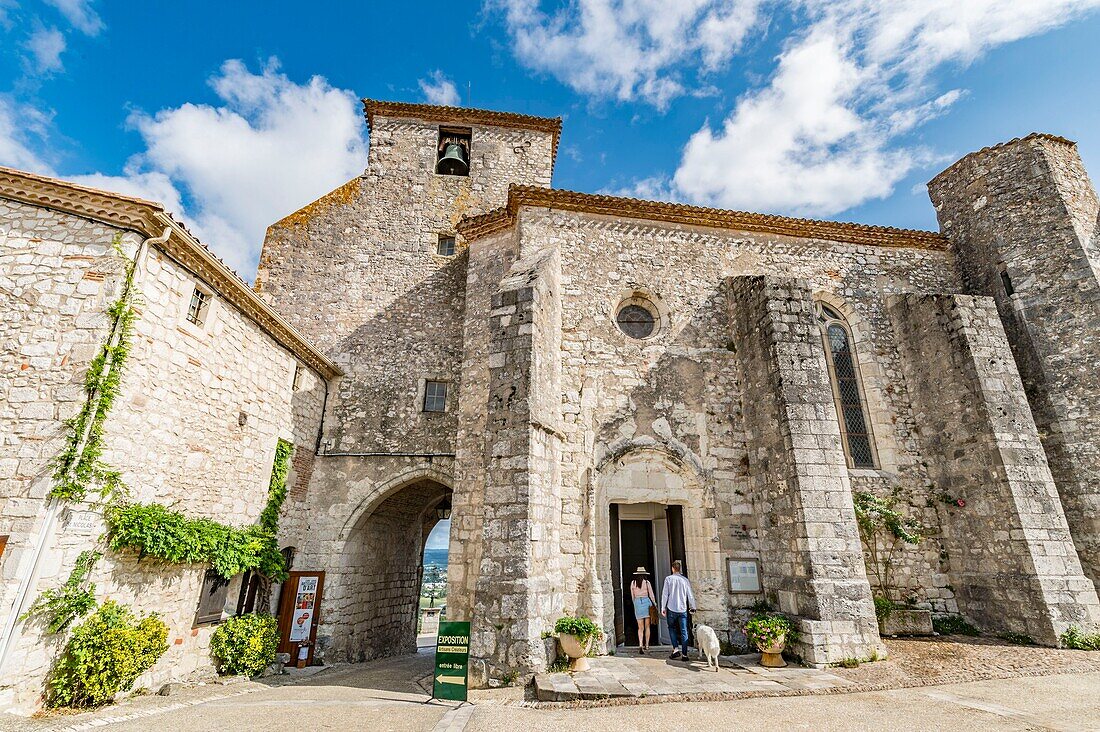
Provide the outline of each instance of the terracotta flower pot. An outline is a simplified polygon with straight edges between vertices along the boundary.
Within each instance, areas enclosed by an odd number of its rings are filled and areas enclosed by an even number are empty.
[[[762,666],[772,668],[781,668],[787,665],[782,656],[782,652],[785,647],[785,635],[781,635],[770,645],[766,647],[756,644],[762,655],[760,662]]]
[[[591,647],[594,637],[590,637],[583,642],[576,636],[570,634],[558,633],[558,639],[564,652],[570,659],[570,671],[583,671],[588,670],[590,666],[587,657],[587,655]]]

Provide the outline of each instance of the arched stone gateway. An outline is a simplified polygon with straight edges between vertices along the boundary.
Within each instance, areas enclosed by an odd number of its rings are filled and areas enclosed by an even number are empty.
[[[322,619],[325,634],[332,638],[326,657],[335,660],[362,661],[416,651],[416,625],[425,541],[440,519],[437,508],[451,497],[451,489],[436,476],[416,473],[387,483],[365,500],[349,518],[341,535],[343,542],[340,567],[329,574],[328,616]]]

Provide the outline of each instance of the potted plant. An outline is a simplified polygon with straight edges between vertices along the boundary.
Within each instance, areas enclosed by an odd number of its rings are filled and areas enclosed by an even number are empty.
[[[793,640],[797,637],[789,619],[782,615],[769,613],[762,613],[753,616],[744,627],[744,632],[749,641],[762,653],[760,664],[766,667],[779,668],[787,666],[781,655],[788,640]]]
[[[570,671],[586,671],[589,667],[587,657],[593,641],[602,636],[602,632],[596,624],[586,617],[563,616],[556,621],[554,629],[563,651],[570,659]]]

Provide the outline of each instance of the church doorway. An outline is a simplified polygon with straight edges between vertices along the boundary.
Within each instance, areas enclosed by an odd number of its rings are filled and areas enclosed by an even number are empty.
[[[635,572],[638,567],[644,567],[648,572],[658,603],[664,580],[671,571],[671,563],[675,558],[685,562],[685,549],[682,506],[651,503],[635,504],[611,504],[609,511],[613,585],[615,597],[615,629],[617,645],[638,646],[639,640],[630,587]],[[669,644],[668,624],[661,617],[657,625],[651,629],[651,645]],[[685,563],[684,572],[689,571]]]

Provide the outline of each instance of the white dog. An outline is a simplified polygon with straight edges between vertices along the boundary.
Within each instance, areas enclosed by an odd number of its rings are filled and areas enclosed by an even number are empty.
[[[715,672],[719,672],[719,664],[720,644],[717,636],[714,630],[709,626],[702,624],[696,624],[694,630],[696,644],[705,657],[709,668],[712,664]]]

